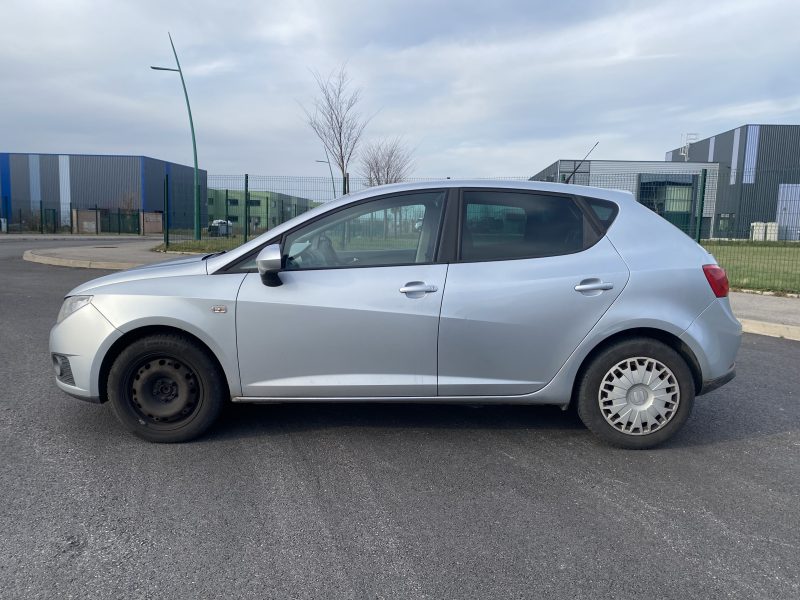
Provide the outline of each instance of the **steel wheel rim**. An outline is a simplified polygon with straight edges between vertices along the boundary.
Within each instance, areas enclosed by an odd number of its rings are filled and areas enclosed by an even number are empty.
[[[141,424],[160,429],[170,429],[184,425],[195,417],[200,407],[202,399],[202,385],[193,368],[187,363],[173,356],[162,354],[156,354],[137,360],[130,370],[126,385],[130,406]]]
[[[631,357],[619,362],[606,372],[601,381],[598,396],[598,401],[601,413],[608,424],[618,431],[628,435],[648,435],[663,428],[675,417],[680,401],[680,388],[677,378],[671,369],[658,360],[648,357]]]

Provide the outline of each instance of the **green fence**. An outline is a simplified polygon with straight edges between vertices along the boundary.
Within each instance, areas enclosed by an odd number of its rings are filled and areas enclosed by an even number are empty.
[[[141,228],[142,224],[141,211],[122,208],[72,207],[61,212],[59,209],[39,207],[39,209],[19,210],[13,213],[7,222],[7,230],[12,233],[81,234],[122,234],[137,235],[142,233]]]
[[[116,209],[118,210],[99,210],[100,224],[100,231],[106,233],[129,234],[139,234],[141,225],[140,218],[140,211]]]

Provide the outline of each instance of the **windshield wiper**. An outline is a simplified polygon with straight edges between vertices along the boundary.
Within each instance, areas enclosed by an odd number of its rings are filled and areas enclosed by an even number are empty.
[[[226,250],[224,250],[217,252],[213,253],[203,256],[202,260],[204,260],[226,253]]]

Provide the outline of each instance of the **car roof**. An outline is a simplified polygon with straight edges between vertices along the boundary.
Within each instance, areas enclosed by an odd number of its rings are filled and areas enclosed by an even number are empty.
[[[460,188],[517,189],[576,195],[582,195],[620,202],[634,199],[630,191],[608,189],[579,185],[526,180],[500,179],[445,179],[443,180],[425,180],[382,185],[369,188],[343,197],[335,202],[343,205],[350,201],[357,201],[367,197],[395,192],[413,191],[425,189]]]

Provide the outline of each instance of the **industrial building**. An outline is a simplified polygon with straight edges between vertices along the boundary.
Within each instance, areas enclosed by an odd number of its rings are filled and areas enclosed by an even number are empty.
[[[76,215],[81,214],[80,220],[91,225],[92,219],[82,218],[87,211],[95,211],[93,228],[98,231],[141,232],[141,214],[164,212],[165,196],[169,206],[167,219],[171,228],[192,228],[194,212],[194,175],[192,167],[142,156],[14,153],[0,153],[0,217],[6,220],[9,229],[40,229],[44,231],[54,231],[77,227]],[[202,169],[199,173],[201,198],[206,198],[207,174]],[[206,222],[205,201],[200,222]]]
[[[668,151],[665,158],[671,165],[688,164],[700,161],[717,163],[719,167],[719,181],[713,218],[714,238],[750,238],[752,231],[769,231],[757,223],[777,223],[775,238],[782,240],[800,240],[800,125],[768,125],[748,124],[698,141],[690,140],[681,147]]]
[[[653,210],[692,236],[711,237],[715,211],[718,174],[718,164],[710,162],[687,162],[673,163],[654,161],[570,160],[557,161],[533,176],[530,180],[560,182],[630,191],[639,202]]]
[[[251,190],[247,192],[248,200],[245,212],[245,193],[243,189],[227,189],[209,188],[207,198],[209,221],[221,220],[231,222],[233,232],[242,231],[245,221],[249,221],[249,233],[257,233],[276,226],[320,204],[305,198],[273,191]]]

